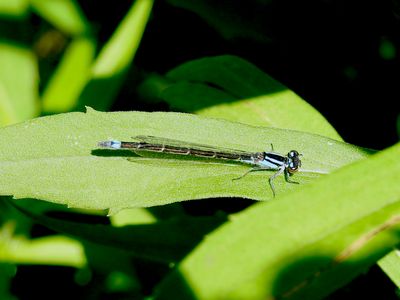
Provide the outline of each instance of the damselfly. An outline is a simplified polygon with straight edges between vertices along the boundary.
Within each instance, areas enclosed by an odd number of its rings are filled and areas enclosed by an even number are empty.
[[[189,143],[181,141],[151,136],[135,136],[134,138],[138,142],[127,142],[115,140],[103,141],[98,143],[99,147],[107,149],[125,149],[137,152],[143,151],[164,153],[168,154],[183,155],[221,160],[236,161],[254,166],[241,176],[233,179],[239,179],[254,171],[273,170],[278,171],[269,178],[269,183],[274,196],[275,196],[274,178],[284,173],[285,180],[290,183],[298,183],[290,180],[290,176],[299,170],[301,166],[300,153],[295,150],[290,150],[286,156],[273,152],[246,152],[246,151]]]

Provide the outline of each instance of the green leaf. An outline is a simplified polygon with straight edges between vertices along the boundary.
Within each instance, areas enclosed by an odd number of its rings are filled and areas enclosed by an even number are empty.
[[[116,30],[111,38],[101,51],[93,71],[94,75],[101,78],[109,76],[118,73],[127,68],[131,62],[134,55],[139,45],[152,8],[153,2],[152,0],[136,0],[129,11]]]
[[[165,89],[161,84],[162,90],[159,96],[169,103],[172,109],[189,112],[193,112],[202,115],[230,120],[258,126],[270,126],[298,130],[322,135],[341,140],[340,136],[322,115],[292,91],[250,63],[238,57],[227,55],[200,59],[185,63],[168,72],[167,78],[176,82]]]
[[[92,68],[92,77],[85,87],[78,101],[78,108],[82,108],[86,105],[92,106],[100,110],[105,110],[109,108],[115,96],[125,77],[125,74],[129,67],[138,48],[153,5],[153,0],[136,0],[127,14],[121,22],[110,39],[100,52]]]
[[[30,50],[23,46],[4,41],[0,45],[0,126],[8,125],[14,123],[20,122],[34,117],[37,113],[37,85],[38,81],[37,64],[36,60]]]
[[[95,51],[95,43],[93,39],[86,37],[81,37],[73,40],[68,47],[62,59],[47,86],[42,96],[43,106],[43,113],[58,113],[72,110],[76,106],[78,98],[91,75],[91,67],[94,59]]]
[[[238,98],[243,98],[254,97],[265,94],[276,93],[287,89],[285,86],[269,76],[252,64],[238,57],[229,55],[222,55],[224,56],[208,57],[195,60],[183,64],[173,69],[167,73],[167,77],[174,80],[180,80],[210,83],[228,92]]]
[[[400,263],[399,250],[394,250],[387,255],[378,262],[379,267],[381,268],[397,287],[398,288],[400,288]]]
[[[158,289],[158,299],[320,299],[347,283],[391,250],[400,242],[400,162],[398,158],[400,144],[367,159],[345,167],[312,184],[305,186],[296,193],[291,193],[277,201],[255,205],[246,210],[231,217],[231,221],[218,228],[183,261]]]
[[[28,13],[29,4],[29,0],[15,0],[11,1],[7,0],[0,0],[0,15],[4,16],[17,18],[21,18],[25,17]]]
[[[238,123],[177,113],[154,113],[132,112],[101,113],[89,109],[87,113],[69,113],[35,119],[16,125],[0,129],[0,146],[2,150],[0,154],[0,195],[12,195],[16,198],[36,198],[80,208],[109,209],[113,212],[130,207],[145,207],[170,203],[184,200],[214,197],[243,197],[262,200],[272,199],[272,194],[267,180],[274,172],[255,172],[239,180],[231,180],[242,175],[250,167],[231,163],[215,163],[205,160],[197,160],[178,158],[168,156],[148,157],[140,157],[129,151],[97,150],[97,142],[111,139],[131,141],[134,135],[150,135],[249,151],[260,151],[269,150],[272,142],[276,152],[285,153],[295,148],[303,154],[301,172],[296,173],[293,178],[299,185],[286,183],[282,175],[274,181],[279,196],[295,189],[302,189],[305,184],[340,167],[368,156],[367,150],[320,136],[302,132],[271,128],[250,126]]]
[[[80,35],[85,33],[89,31],[89,25],[79,6],[75,0],[59,0],[55,1],[51,0],[30,0],[31,5],[33,10],[39,15],[60,30],[68,34],[73,35]]]
[[[116,228],[116,227],[97,224],[96,225],[60,220],[31,212],[25,209],[18,208],[24,213],[38,222],[54,230],[94,243],[123,250],[128,252],[136,257],[167,263],[179,261],[193,248],[198,244],[205,235],[227,220],[223,217],[192,217],[176,218],[149,224],[144,224],[130,225]]]
[[[89,36],[84,36],[75,39],[68,48],[59,67],[48,84],[43,95],[44,112],[49,113],[53,113],[71,110],[79,110],[83,109],[85,105],[90,105],[104,111],[109,108],[125,77],[126,72],[129,68],[135,54],[139,46],[142,35],[151,11],[153,0],[139,0],[134,2],[131,8],[110,39],[101,50],[97,58],[94,60],[94,40]]]
[[[69,266],[79,268],[83,267],[86,263],[86,259],[84,253],[82,245],[78,242],[65,236],[56,235],[29,240],[21,236],[13,236],[7,235],[7,228],[3,226],[0,230],[2,238],[0,241],[0,263],[31,264],[56,265]]]

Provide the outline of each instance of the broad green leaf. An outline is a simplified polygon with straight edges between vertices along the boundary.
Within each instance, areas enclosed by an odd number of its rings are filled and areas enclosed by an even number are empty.
[[[36,60],[30,50],[23,46],[3,41],[0,44],[0,126],[8,125],[14,123],[20,122],[34,117],[37,113],[37,89],[38,77]]]
[[[80,208],[109,209],[113,212],[130,207],[146,207],[165,204],[183,200],[216,197],[243,197],[262,200],[272,199],[272,195],[267,179],[274,173],[269,171],[253,173],[239,180],[233,180],[247,171],[250,167],[237,164],[178,158],[168,156],[140,157],[129,151],[98,150],[97,142],[112,139],[131,141],[134,135],[150,135],[248,151],[269,151],[272,143],[276,152],[284,154],[295,148],[303,154],[301,172],[296,173],[292,178],[301,184],[290,184],[285,182],[282,175],[274,181],[278,196],[295,189],[302,189],[305,184],[340,167],[368,156],[367,150],[320,136],[302,132],[263,127],[256,127],[227,121],[177,113],[154,113],[132,112],[101,113],[89,109],[87,113],[69,113],[35,119],[0,130],[0,146],[2,150],[0,154],[0,195],[12,195],[16,198],[36,198]]]
[[[378,260],[400,242],[400,162],[398,158],[400,143],[393,147],[362,161],[347,166],[312,184],[305,186],[296,193],[288,194],[277,201],[255,205],[231,217],[231,222],[226,223],[211,234],[187,257],[179,265],[158,289],[158,299],[307,299],[321,299],[348,282]]]
[[[128,69],[138,48],[153,5],[153,0],[136,0],[127,14],[121,22],[111,38],[102,49],[92,67],[92,77],[84,89],[78,101],[78,108],[83,108],[86,104],[101,110],[105,110],[109,108],[113,99],[122,83]]]
[[[19,18],[24,17],[27,15],[28,11],[29,0],[12,0],[14,1],[6,0],[0,0],[0,15],[10,17],[15,17]]]
[[[165,89],[161,84],[162,90],[159,96],[168,102],[173,109],[189,112],[194,112],[201,115],[212,117],[222,118],[233,121],[259,126],[270,126],[298,130],[322,135],[339,140],[342,140],[335,130],[322,115],[292,91],[250,63],[238,57],[227,55],[200,59],[185,63],[167,73],[167,78],[176,82]]]
[[[43,106],[43,113],[58,113],[72,110],[76,105],[79,97],[90,76],[90,72],[95,52],[95,44],[93,39],[87,37],[75,38],[68,47],[62,59],[47,86],[42,96]]]
[[[118,227],[107,226],[98,224],[94,225],[61,220],[30,212],[28,210],[19,208],[24,213],[38,222],[54,230],[94,243],[123,250],[128,252],[136,257],[167,263],[179,261],[193,248],[198,244],[205,235],[226,221],[226,217],[192,217],[176,218],[149,224],[141,224]]]
[[[68,34],[73,35],[80,35],[85,33],[89,31],[89,25],[78,4],[75,0],[30,0],[32,8],[35,12],[54,26],[60,30]]]

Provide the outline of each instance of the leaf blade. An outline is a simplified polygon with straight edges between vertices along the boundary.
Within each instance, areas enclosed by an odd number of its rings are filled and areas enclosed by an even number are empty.
[[[321,114],[292,91],[285,86],[250,63],[238,57],[227,55],[202,58],[185,63],[169,71],[166,76],[168,80],[174,80],[176,84],[171,84],[166,88],[161,84],[160,97],[169,103],[173,109],[189,112],[194,112],[201,115],[212,117],[217,117],[253,125],[275,127],[299,130],[322,135],[341,140],[340,136],[336,131]]]
[[[243,124],[182,114],[168,113],[149,113],[133,112],[101,113],[89,109],[87,113],[68,113],[36,119],[0,130],[0,145],[4,150],[0,155],[0,195],[13,195],[17,198],[32,197],[76,207],[117,210],[129,207],[144,207],[163,204],[190,199],[237,196],[262,200],[271,199],[272,195],[266,180],[273,172],[250,175],[240,180],[232,181],[248,170],[247,166],[198,160],[175,159],[159,157],[148,158],[134,157],[131,152],[113,152],[96,150],[98,141],[117,139],[130,141],[134,135],[152,135],[192,142],[252,151],[264,151],[273,141],[276,152],[285,153],[295,148],[303,153],[303,171],[294,176],[303,184],[297,185],[285,183],[282,177],[275,181],[278,194],[283,194],[353,161],[359,160],[368,156],[367,150],[323,137],[300,132],[271,128],[247,126]]]
[[[52,24],[57,28],[66,33],[72,35],[81,35],[89,31],[89,27],[88,22],[82,12],[78,4],[74,1],[70,1],[60,0],[56,1],[40,0],[31,0],[30,3],[34,11],[43,18]]]
[[[37,77],[38,77],[36,60],[31,52],[26,47],[19,45],[13,45],[3,41],[0,45],[0,62],[2,66],[0,73],[0,101],[1,125],[3,126],[23,121],[31,118],[37,115],[38,106],[37,99]]]

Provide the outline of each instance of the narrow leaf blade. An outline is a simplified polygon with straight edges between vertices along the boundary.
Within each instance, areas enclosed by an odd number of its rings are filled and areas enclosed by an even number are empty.
[[[0,125],[4,126],[29,119],[37,115],[38,106],[37,99],[37,94],[38,90],[37,83],[38,74],[36,61],[31,51],[22,45],[15,45],[5,42],[0,42],[0,63],[2,67],[0,69]]]

